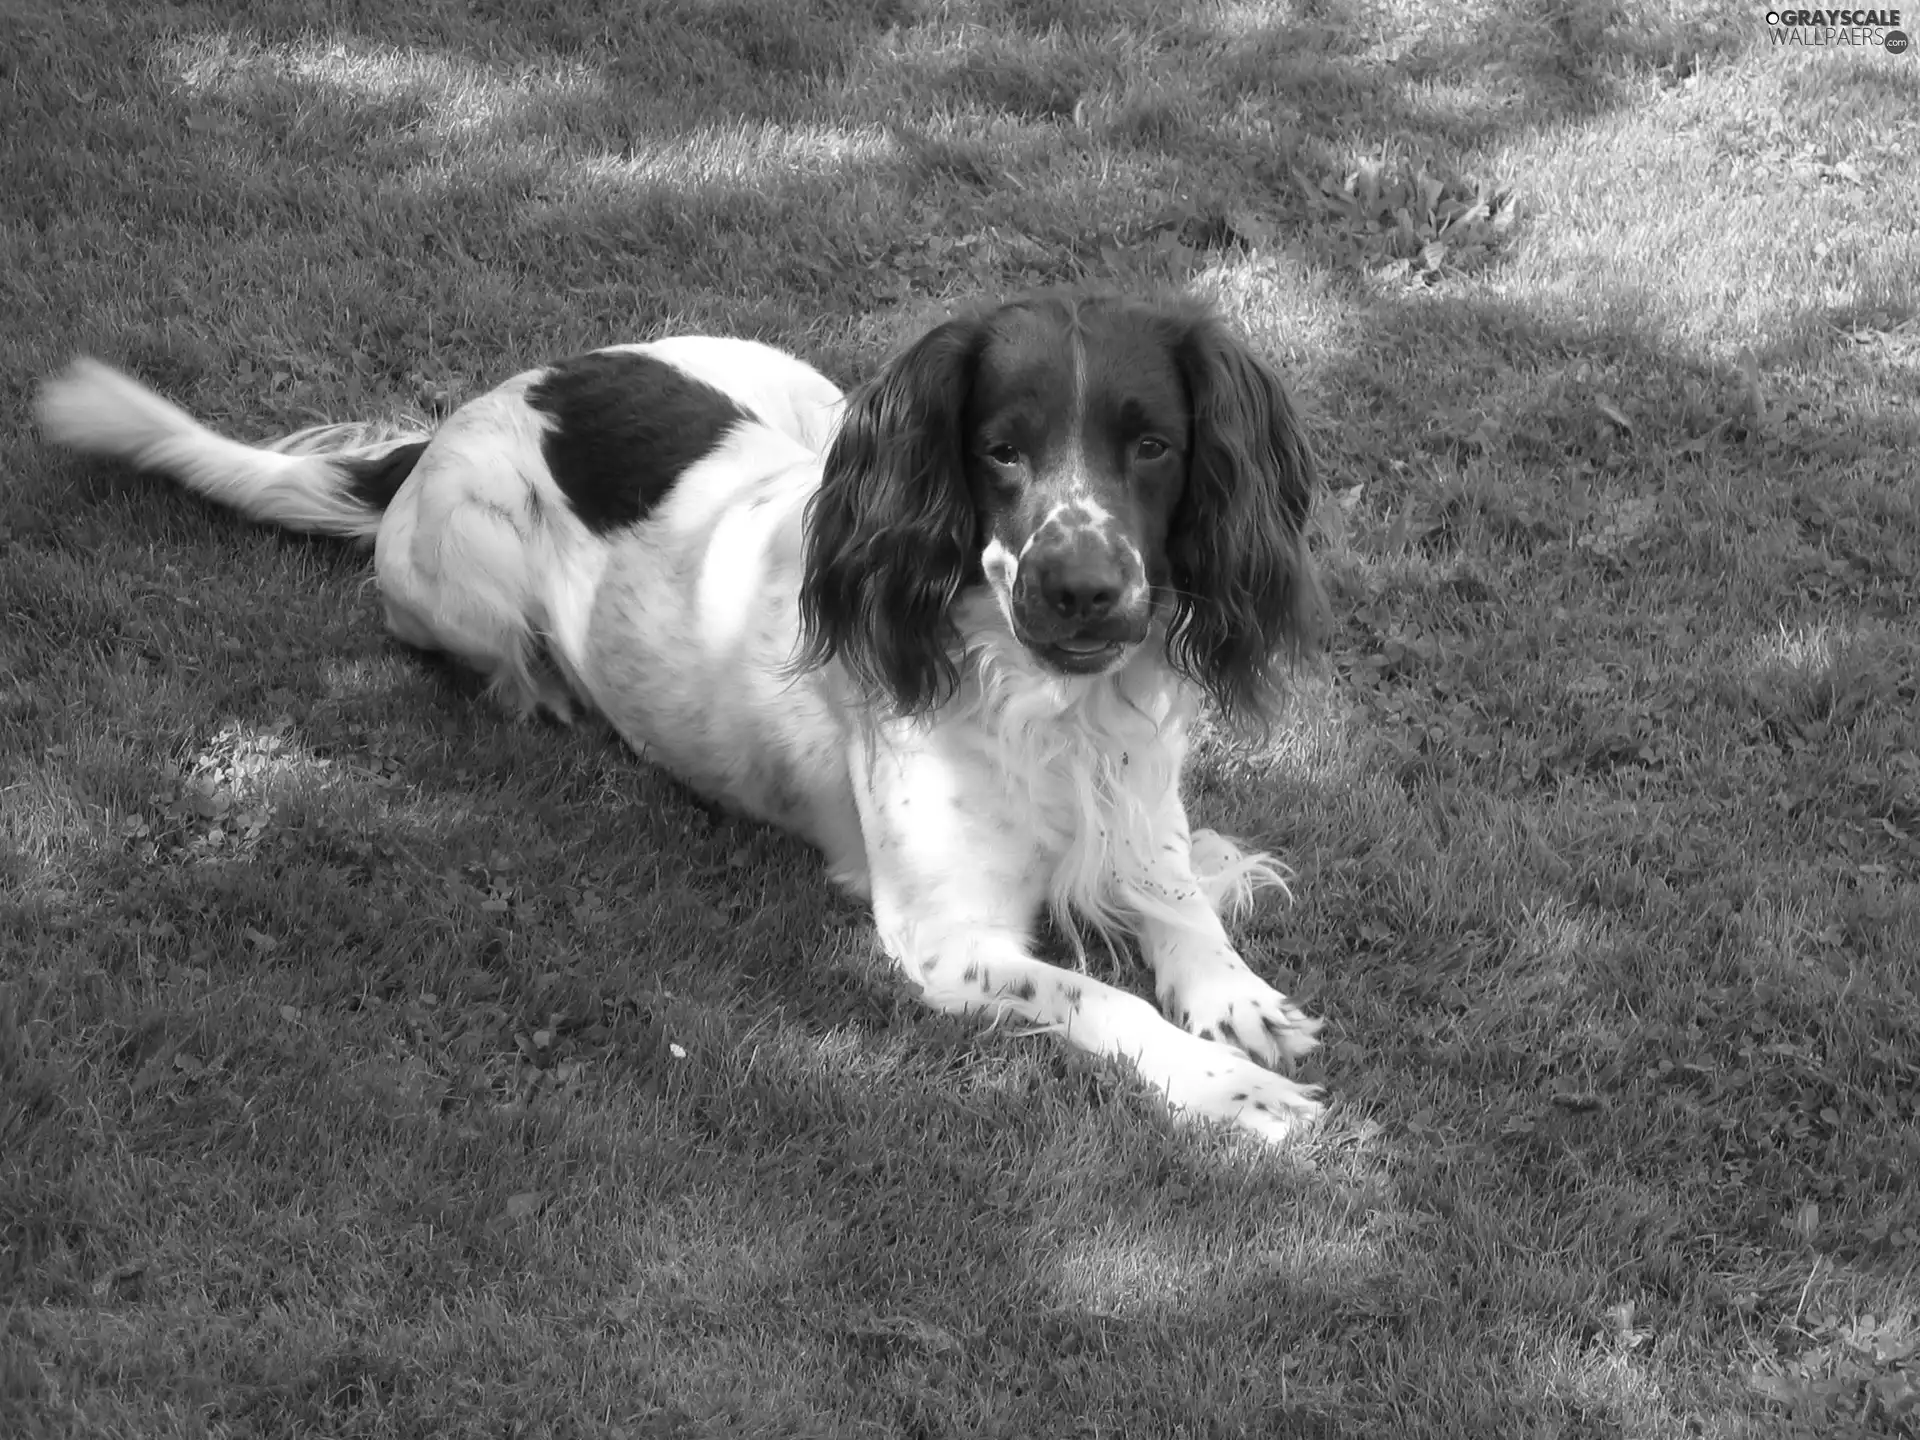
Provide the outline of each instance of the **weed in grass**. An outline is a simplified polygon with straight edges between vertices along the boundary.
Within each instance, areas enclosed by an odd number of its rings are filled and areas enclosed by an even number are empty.
[[[1399,167],[1398,173],[1388,173],[1370,159],[1341,180],[1326,176],[1316,185],[1301,174],[1295,177],[1310,208],[1323,214],[1322,244],[1388,279],[1431,284],[1447,273],[1469,273],[1486,263],[1511,231],[1516,212],[1512,192],[1462,177],[1430,174],[1425,161]]]

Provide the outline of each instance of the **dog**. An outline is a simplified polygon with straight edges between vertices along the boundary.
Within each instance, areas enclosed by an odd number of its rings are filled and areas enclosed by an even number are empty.
[[[516,712],[595,710],[636,750],[705,796],[803,837],[822,853],[834,883],[870,902],[882,946],[926,1004],[946,1012],[1007,1018],[1131,1066],[1179,1112],[1278,1141],[1322,1112],[1320,1093],[1274,1069],[1312,1049],[1318,1026],[1240,957],[1221,919],[1287,874],[1273,858],[1189,825],[1179,789],[1191,722],[1209,700],[1231,725],[1266,727],[1293,657],[1314,644],[1321,603],[1304,537],[1316,467],[1283,383],[1203,303],[1063,291],[977,308],[931,327],[849,397],[801,360],[754,342],[687,336],[595,351],[521,374],[456,410],[429,437],[359,443],[352,427],[309,431],[262,449],[223,439],[129,377],[83,358],[41,388],[37,421],[52,441],[158,472],[259,522],[371,543],[387,625],[399,639],[472,665]],[[1134,938],[1155,979],[1155,1003],[1035,954],[1034,928],[1046,913],[1085,955],[1081,934]]]

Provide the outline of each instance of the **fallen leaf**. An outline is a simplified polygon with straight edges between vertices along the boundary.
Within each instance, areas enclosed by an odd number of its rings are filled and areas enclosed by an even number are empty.
[[[1633,424],[1605,395],[1599,395],[1594,398],[1595,408],[1603,418],[1625,434],[1632,434]]]
[[[1783,1375],[1756,1370],[1749,1376],[1749,1386],[1756,1392],[1779,1403],[1791,1405],[1803,1394],[1803,1386]]]
[[[549,1197],[545,1191],[531,1191],[518,1193],[509,1197],[505,1204],[505,1214],[509,1220],[516,1223],[537,1215],[545,1206]]]
[[[147,1261],[140,1260],[125,1263],[102,1275],[91,1286],[94,1296],[105,1296],[118,1288],[136,1288],[147,1270]]]

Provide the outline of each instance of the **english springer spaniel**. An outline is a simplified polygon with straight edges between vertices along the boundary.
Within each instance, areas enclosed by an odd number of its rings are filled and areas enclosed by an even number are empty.
[[[1094,1054],[1125,1059],[1178,1110],[1277,1139],[1320,1111],[1317,1093],[1270,1068],[1312,1049],[1318,1026],[1242,960],[1221,921],[1260,885],[1284,885],[1280,864],[1190,824],[1179,791],[1190,723],[1202,702],[1256,729],[1270,718],[1289,656],[1313,638],[1319,597],[1303,539],[1315,468],[1281,381],[1201,304],[1053,292],[962,315],[923,334],[848,399],[804,362],[754,342],[690,336],[597,351],[522,374],[460,408],[428,438],[370,442],[355,427],[327,427],[257,449],[217,436],[134,380],[85,358],[42,387],[38,421],[51,439],[152,470],[269,525],[371,541],[387,623],[399,638],[476,666],[519,712],[591,706],[637,750],[704,794],[818,846],[836,883],[871,902],[882,945],[926,1003],[944,1011],[1012,1017]],[[1035,956],[1034,929],[1044,909],[1068,936],[1133,934],[1154,974],[1158,1004]]]

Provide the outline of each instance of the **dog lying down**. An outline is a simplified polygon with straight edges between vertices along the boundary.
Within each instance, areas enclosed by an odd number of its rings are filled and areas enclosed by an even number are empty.
[[[1009,1018],[1134,1066],[1177,1110],[1277,1140],[1320,1112],[1316,1093],[1273,1068],[1312,1049],[1318,1027],[1240,957],[1221,921],[1262,886],[1283,886],[1283,867],[1208,830],[1191,830],[1179,789],[1190,723],[1203,703],[1254,727],[1271,717],[1289,659],[1313,638],[1319,603],[1303,535],[1316,476],[1283,385],[1224,322],[1196,303],[1053,292],[967,313],[931,328],[849,398],[803,361],[753,341],[689,336],[599,350],[521,373],[454,412],[430,437],[357,444],[353,426],[309,431],[263,448],[220,437],[130,377],[85,358],[43,385],[36,414],[52,441],[159,473],[260,523],[370,543],[388,627],[402,640],[470,664],[515,711],[595,709],[636,749],[702,794],[811,841],[841,887],[870,901],[884,949],[929,1006]],[[1031,936],[1043,910],[1110,936],[1132,933],[1153,973],[1157,1003],[1036,957]]]

